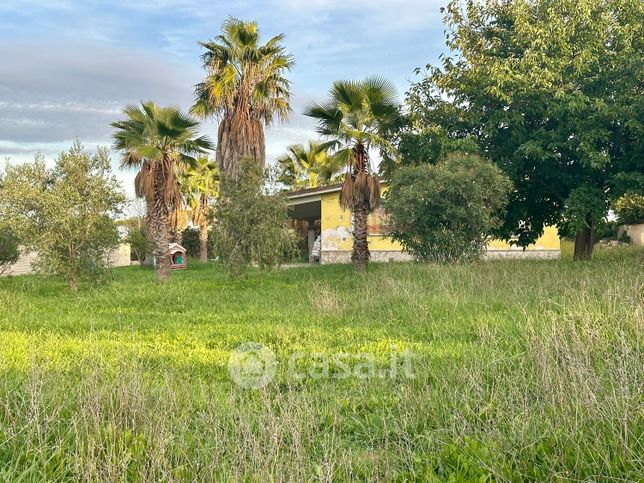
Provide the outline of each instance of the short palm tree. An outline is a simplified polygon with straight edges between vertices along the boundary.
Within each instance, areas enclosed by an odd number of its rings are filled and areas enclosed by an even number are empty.
[[[170,222],[169,215],[179,202],[180,194],[175,176],[175,168],[184,164],[193,165],[196,161],[193,156],[206,153],[211,147],[210,141],[204,136],[198,136],[197,131],[198,122],[173,107],[161,107],[150,101],[137,106],[126,106],[123,111],[125,119],[114,122],[114,148],[122,152],[122,167],[139,169],[135,183],[137,194],[145,197],[148,202],[148,232],[153,243],[156,260],[156,279],[163,281],[168,279],[170,274],[169,244],[170,238]]]
[[[257,23],[230,18],[222,25],[222,33],[212,40],[200,44],[207,51],[202,55],[203,65],[207,73],[206,79],[195,87],[195,103],[190,112],[202,118],[217,117],[219,121],[216,157],[222,176],[237,175],[240,159],[249,157],[263,167],[265,162],[264,126],[269,126],[275,119],[284,120],[290,111],[290,83],[283,75],[293,67],[293,59],[282,46],[283,34],[277,35],[264,44],[260,44],[260,35]]]
[[[313,104],[305,111],[305,115],[317,119],[319,133],[333,142],[335,150],[332,155],[336,160],[345,164],[347,169],[340,196],[340,203],[343,208],[352,210],[353,216],[353,244],[352,261],[356,271],[363,271],[367,269],[370,256],[368,245],[368,214],[380,205],[380,182],[371,163],[369,154],[372,148],[380,150],[382,154],[393,155],[394,148],[381,134],[400,120],[395,87],[385,79],[374,77],[359,81],[335,81],[331,89],[329,99],[321,104]]]
[[[212,215],[211,201],[218,196],[219,186],[219,171],[216,163],[204,156],[197,158],[195,165],[187,169],[179,177],[179,183],[187,205],[191,212],[191,223],[199,228],[199,259],[204,262],[208,260],[207,246],[208,238],[208,232]]]
[[[279,173],[278,181],[290,188],[314,188],[337,181],[337,177],[342,171],[344,164],[339,164],[337,158],[329,156],[330,143],[319,143],[310,140],[307,146],[299,144],[289,146],[286,153],[278,159]]]

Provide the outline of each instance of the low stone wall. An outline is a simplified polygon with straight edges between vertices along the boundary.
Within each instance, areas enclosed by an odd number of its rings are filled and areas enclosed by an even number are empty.
[[[15,264],[14,264],[2,275],[6,276],[13,275],[25,275],[33,273],[32,264],[36,259],[37,257],[36,253],[32,252],[22,255]],[[110,254],[109,259],[110,264],[115,267],[130,265],[130,244],[123,244]]]
[[[490,259],[508,258],[525,259],[553,259],[560,258],[561,252],[559,250],[487,250],[483,258]],[[408,252],[394,251],[371,251],[371,262],[399,262],[412,261],[413,257]],[[338,251],[322,250],[320,258],[320,264],[340,264],[351,263],[351,251]]]
[[[414,259],[409,253],[398,251],[371,251],[371,262],[395,262],[410,261]],[[351,251],[321,251],[320,264],[326,264],[351,263]]]
[[[484,259],[498,259],[502,258],[521,259],[556,259],[561,257],[561,250],[515,250],[487,250],[484,255]]]

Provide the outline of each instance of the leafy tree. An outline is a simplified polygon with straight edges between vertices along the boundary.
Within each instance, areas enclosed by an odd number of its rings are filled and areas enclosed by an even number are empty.
[[[250,157],[262,168],[265,162],[265,150],[264,127],[272,124],[275,118],[285,120],[290,110],[290,83],[284,75],[293,67],[293,59],[285,50],[282,44],[285,35],[281,34],[273,37],[264,44],[260,44],[260,33],[256,22],[246,22],[230,17],[222,26],[222,33],[211,40],[199,44],[207,50],[202,56],[203,66],[207,73],[207,78],[196,86],[194,105],[191,112],[201,117],[216,117],[220,120],[218,130],[217,160],[222,176],[237,175],[241,158]]]
[[[243,274],[250,264],[255,264],[259,269],[260,275],[276,266],[295,252],[295,240],[291,232],[287,209],[287,200],[283,194],[275,193],[260,188],[267,180],[267,173],[250,158],[246,158],[241,161],[241,168],[245,174],[239,178],[227,177],[222,179],[219,199],[214,211],[216,222],[213,232],[215,251],[231,276],[235,277]]]
[[[290,188],[300,189],[307,188],[314,188],[339,181],[339,174],[344,168],[344,163],[339,163],[337,158],[329,156],[329,143],[319,143],[310,140],[307,146],[299,144],[289,146],[286,153],[277,160],[279,168],[278,181]]]
[[[401,167],[394,173],[389,190],[386,195],[385,206],[393,239],[398,241],[420,261],[455,262],[473,260],[480,256],[492,232],[502,224],[511,186],[510,181],[496,165],[475,155],[454,153],[434,164],[425,163],[415,166]]]
[[[369,257],[367,215],[380,204],[380,183],[370,160],[370,148],[378,148],[387,155],[392,154],[393,146],[382,134],[398,123],[400,118],[394,85],[381,78],[374,77],[359,81],[335,81],[331,89],[329,99],[321,104],[312,104],[304,114],[318,120],[318,132],[331,140],[334,151],[332,155],[334,162],[347,166],[347,172],[341,190],[340,203],[343,208],[352,210],[353,216],[353,245],[352,260],[354,268],[358,271],[367,270]]]
[[[16,166],[7,165],[0,193],[0,212],[3,218],[2,222],[20,238],[26,249],[35,251],[38,256],[35,268],[42,273],[64,276],[71,290],[76,291],[80,280],[99,280],[108,267],[108,254],[119,245],[118,230],[113,218],[120,213],[125,199],[118,183],[111,173],[107,148],[99,148],[94,156],[87,153],[79,142],[75,142],[69,151],[60,155],[53,169],[48,169],[42,159]]]
[[[17,262],[20,255],[19,245],[19,241],[17,237],[13,232],[6,228],[0,228],[0,275],[6,272],[10,266]],[[2,188],[0,184],[0,191]]]
[[[628,190],[640,193],[644,190],[644,146],[643,141],[644,98],[642,94],[644,55],[644,3],[633,0],[569,0],[453,1],[446,7],[447,43],[453,54],[443,57],[441,67],[429,66],[425,78],[412,86],[407,101],[414,135],[437,133],[444,140],[475,140],[482,154],[497,163],[513,181],[514,186],[505,223],[497,234],[506,239],[517,236],[519,245],[525,246],[535,241],[547,225],[575,225],[575,259],[589,258],[592,253],[593,231],[603,223],[609,202]]]
[[[618,217],[618,221],[623,224],[637,224],[644,223],[644,196],[634,193],[627,193],[616,200],[614,204],[613,208]]]
[[[178,166],[193,165],[197,162],[193,155],[205,154],[211,147],[210,141],[204,136],[197,136],[198,122],[173,107],[160,107],[150,101],[137,106],[127,106],[123,111],[126,119],[114,122],[114,147],[123,153],[121,165],[128,168],[135,167],[140,169],[136,183],[137,193],[146,197],[149,215],[147,228],[156,258],[156,276],[158,280],[164,281],[170,278],[170,256],[169,252],[171,213],[179,206],[181,195],[176,181],[175,172]]]
[[[199,229],[199,259],[204,262],[208,261],[208,233],[212,218],[212,209],[211,204],[213,199],[217,197],[219,188],[219,171],[216,163],[211,161],[206,157],[199,157],[195,165],[186,169],[179,177],[179,183],[180,187],[190,211],[190,217],[192,224]]]

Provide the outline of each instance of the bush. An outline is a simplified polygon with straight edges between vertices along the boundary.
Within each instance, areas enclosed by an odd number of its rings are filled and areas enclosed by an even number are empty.
[[[17,261],[20,255],[18,238],[9,229],[0,229],[0,275],[7,271],[9,267]]]
[[[196,228],[186,228],[182,234],[182,245],[186,250],[186,254],[190,257],[195,258],[199,258],[199,230]]]
[[[71,290],[75,291],[80,281],[85,279],[96,281],[102,278],[109,266],[108,254],[119,245],[119,236],[117,226],[113,218],[120,213],[125,199],[118,183],[111,173],[108,150],[100,147],[94,155],[89,155],[77,141],[69,151],[60,155],[53,169],[48,169],[42,159],[16,166],[7,165],[6,172],[0,190],[0,221],[14,232],[24,244],[26,249],[35,251],[39,257],[33,267],[42,273],[62,276],[66,279]]]
[[[622,196],[615,201],[613,208],[618,217],[619,222],[623,224],[633,225],[634,224],[644,223],[644,196],[639,194],[629,193]]]
[[[390,188],[385,197],[385,208],[392,237],[403,245],[417,260],[428,261],[451,262],[474,260],[480,256],[493,230],[501,226],[511,184],[507,177],[493,164],[475,155],[460,153],[455,153],[444,158],[435,165],[427,164],[400,168],[393,175]]]
[[[212,232],[215,254],[225,266],[229,274],[234,277],[243,274],[250,264],[255,264],[260,269],[260,275],[290,258],[295,251],[294,237],[292,235],[287,210],[286,196],[267,190],[268,175],[253,160],[242,160],[241,173],[238,179],[230,177],[222,179],[220,186],[220,196],[214,211],[215,228]]]

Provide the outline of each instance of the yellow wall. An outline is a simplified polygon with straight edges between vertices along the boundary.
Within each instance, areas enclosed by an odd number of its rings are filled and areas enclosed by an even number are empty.
[[[321,194],[321,216],[322,250],[352,250],[352,239],[350,234],[351,222],[351,212],[341,209],[339,202],[339,194],[335,192]],[[556,227],[546,227],[543,236],[539,238],[535,244],[529,246],[527,250],[557,250],[561,247]],[[369,235],[369,251],[397,251],[402,250],[401,245],[384,235]],[[489,245],[490,250],[511,250],[510,244],[500,240],[492,240]],[[371,214],[369,218],[369,226],[375,226],[379,224],[377,215]]]

